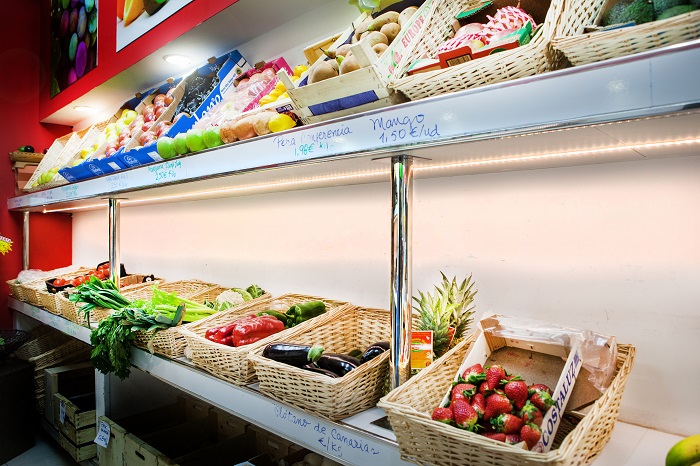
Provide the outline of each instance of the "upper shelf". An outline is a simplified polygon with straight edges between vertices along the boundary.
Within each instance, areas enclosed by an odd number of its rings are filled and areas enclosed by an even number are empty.
[[[458,174],[597,163],[700,154],[700,87],[696,78],[700,73],[700,40],[597,64],[568,69],[413,102],[227,145],[208,151],[9,199],[8,206],[11,210],[37,211],[74,210],[102,207],[107,197],[124,198],[123,205],[186,200],[333,185],[374,182],[388,179],[389,167],[376,158],[386,155],[405,154],[421,157],[414,168],[417,177],[453,176]]]

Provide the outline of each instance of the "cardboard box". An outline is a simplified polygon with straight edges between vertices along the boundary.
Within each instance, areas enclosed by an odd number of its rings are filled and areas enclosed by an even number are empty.
[[[251,68],[247,62],[238,51],[234,50],[197,69],[193,73],[202,76],[211,74],[212,65],[220,64],[223,60],[223,65],[218,71],[219,83],[192,115],[180,117],[172,126],[166,135],[173,137],[192,128],[197,121],[202,118],[216,105],[223,100],[223,96],[234,88],[234,80],[240,75]],[[156,162],[164,160],[157,154],[156,145],[154,144],[142,148],[126,152],[120,151],[115,154],[118,159],[128,167],[133,167]]]
[[[455,377],[455,381],[470,366],[479,363],[485,366],[499,364],[509,373],[519,374],[528,384],[542,383],[552,388],[554,404],[544,415],[541,426],[542,436],[539,442],[531,450],[538,452],[547,452],[551,447],[566,407],[572,397],[573,389],[582,366],[580,346],[576,343],[569,349],[557,341],[546,343],[516,339],[509,339],[498,337],[487,331],[481,331],[461,365]],[[494,317],[481,320],[481,328],[491,328],[497,321]],[[451,385],[443,400],[443,406],[449,402],[452,388]],[[578,381],[582,385],[590,385],[586,379]],[[525,448],[524,441],[515,446]]]

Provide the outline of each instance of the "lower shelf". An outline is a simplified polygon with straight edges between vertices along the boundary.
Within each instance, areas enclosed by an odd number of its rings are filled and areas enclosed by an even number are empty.
[[[371,423],[384,416],[384,411],[376,407],[339,422],[331,422],[271,399],[257,391],[254,385],[246,387],[237,387],[214,377],[183,360],[170,360],[135,348],[131,363],[137,368],[181,390],[309,449],[348,465],[378,465],[387,466],[412,464],[402,460],[392,432]],[[601,454],[594,462],[593,466],[631,466],[663,464],[666,453],[681,437],[621,422],[617,422],[612,438]],[[44,310],[10,297],[7,302],[9,308],[38,321],[51,326],[89,344],[90,330]],[[99,373],[100,378],[107,379]]]

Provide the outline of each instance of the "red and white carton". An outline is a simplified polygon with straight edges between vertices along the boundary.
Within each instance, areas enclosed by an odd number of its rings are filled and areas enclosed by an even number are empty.
[[[574,338],[569,345],[553,339],[549,342],[500,337],[485,329],[494,328],[499,320],[497,315],[480,320],[478,336],[454,377],[455,382],[465,370],[478,362],[484,366],[499,364],[508,372],[520,375],[529,384],[542,383],[553,389],[553,406],[544,414],[541,426],[542,434],[541,439],[530,451],[545,452],[550,450],[567,404],[572,397],[573,389],[582,366],[583,361],[580,343]],[[452,386],[450,386],[440,406],[445,406],[449,403]],[[513,446],[526,449],[525,441]],[[589,385],[588,381],[584,379],[579,383]]]

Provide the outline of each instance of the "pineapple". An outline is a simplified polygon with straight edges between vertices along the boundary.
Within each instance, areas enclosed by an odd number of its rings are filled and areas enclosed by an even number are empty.
[[[414,307],[418,314],[419,318],[416,326],[417,330],[433,330],[433,350],[435,357],[440,357],[447,351],[453,340],[462,338],[473,321],[474,308],[473,299],[477,291],[472,289],[474,284],[471,275],[458,285],[456,277],[450,281],[441,271],[442,279],[441,287],[436,286],[433,294],[420,292],[418,297],[413,297],[415,302]]]

